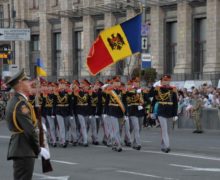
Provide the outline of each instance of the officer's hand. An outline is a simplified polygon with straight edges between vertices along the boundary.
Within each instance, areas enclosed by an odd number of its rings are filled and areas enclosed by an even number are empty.
[[[55,119],[55,116],[53,115],[51,115],[51,118]]]
[[[106,118],[107,116],[107,114],[103,114],[103,118]]]
[[[48,150],[48,149],[41,147],[40,155],[45,159],[48,160],[46,159],[50,159],[50,154]]]
[[[92,119],[92,116],[89,116],[89,119]]]
[[[95,115],[95,118],[98,119],[100,117],[97,115]]]
[[[143,91],[141,89],[137,89],[137,93],[139,94]]]
[[[179,120],[178,119],[178,116],[176,116],[172,119],[175,121]]]
[[[142,110],[143,108],[143,106],[139,105],[138,108],[138,110]]]
[[[44,132],[47,132],[47,129],[45,124],[43,122],[42,125]]]
[[[73,116],[70,116],[70,119],[73,120],[74,119]]]
[[[128,116],[124,116],[125,121],[128,121],[129,120]]]

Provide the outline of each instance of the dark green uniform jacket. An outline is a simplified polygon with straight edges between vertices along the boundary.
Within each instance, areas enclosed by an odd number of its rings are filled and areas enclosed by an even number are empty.
[[[16,158],[32,157],[37,158],[38,155],[40,151],[39,141],[39,137],[36,117],[35,116],[33,108],[28,102],[21,94],[17,93],[8,101],[8,103],[6,109],[6,122],[7,120],[9,130],[12,132],[11,138],[9,144],[8,154],[7,158],[8,160]]]

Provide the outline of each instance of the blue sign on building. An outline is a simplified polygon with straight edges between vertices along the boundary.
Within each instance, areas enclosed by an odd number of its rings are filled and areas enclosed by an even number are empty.
[[[141,35],[144,36],[148,36],[149,32],[149,25],[145,23],[141,25]]]
[[[142,61],[142,69],[149,68],[151,68],[151,55],[146,53],[142,53],[141,57]]]

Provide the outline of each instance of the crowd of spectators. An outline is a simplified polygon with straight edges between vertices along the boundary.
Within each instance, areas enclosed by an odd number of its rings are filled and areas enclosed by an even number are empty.
[[[183,88],[178,90],[179,99],[178,114],[180,114],[183,110],[185,107],[186,111],[190,109],[191,105],[191,101],[195,93],[198,94],[198,98],[199,98],[202,100],[203,108],[220,108],[220,89],[211,85],[204,84],[198,88],[192,87],[189,89]]]

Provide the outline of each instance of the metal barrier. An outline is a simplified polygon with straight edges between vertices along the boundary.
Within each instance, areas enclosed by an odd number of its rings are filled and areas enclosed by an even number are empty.
[[[201,117],[201,121],[202,127],[203,129],[207,129],[220,130],[220,109],[214,108],[205,108],[202,110]],[[195,127],[192,118],[191,118],[187,116],[186,117],[185,108],[179,117],[178,122],[178,128],[184,128],[193,129]]]

